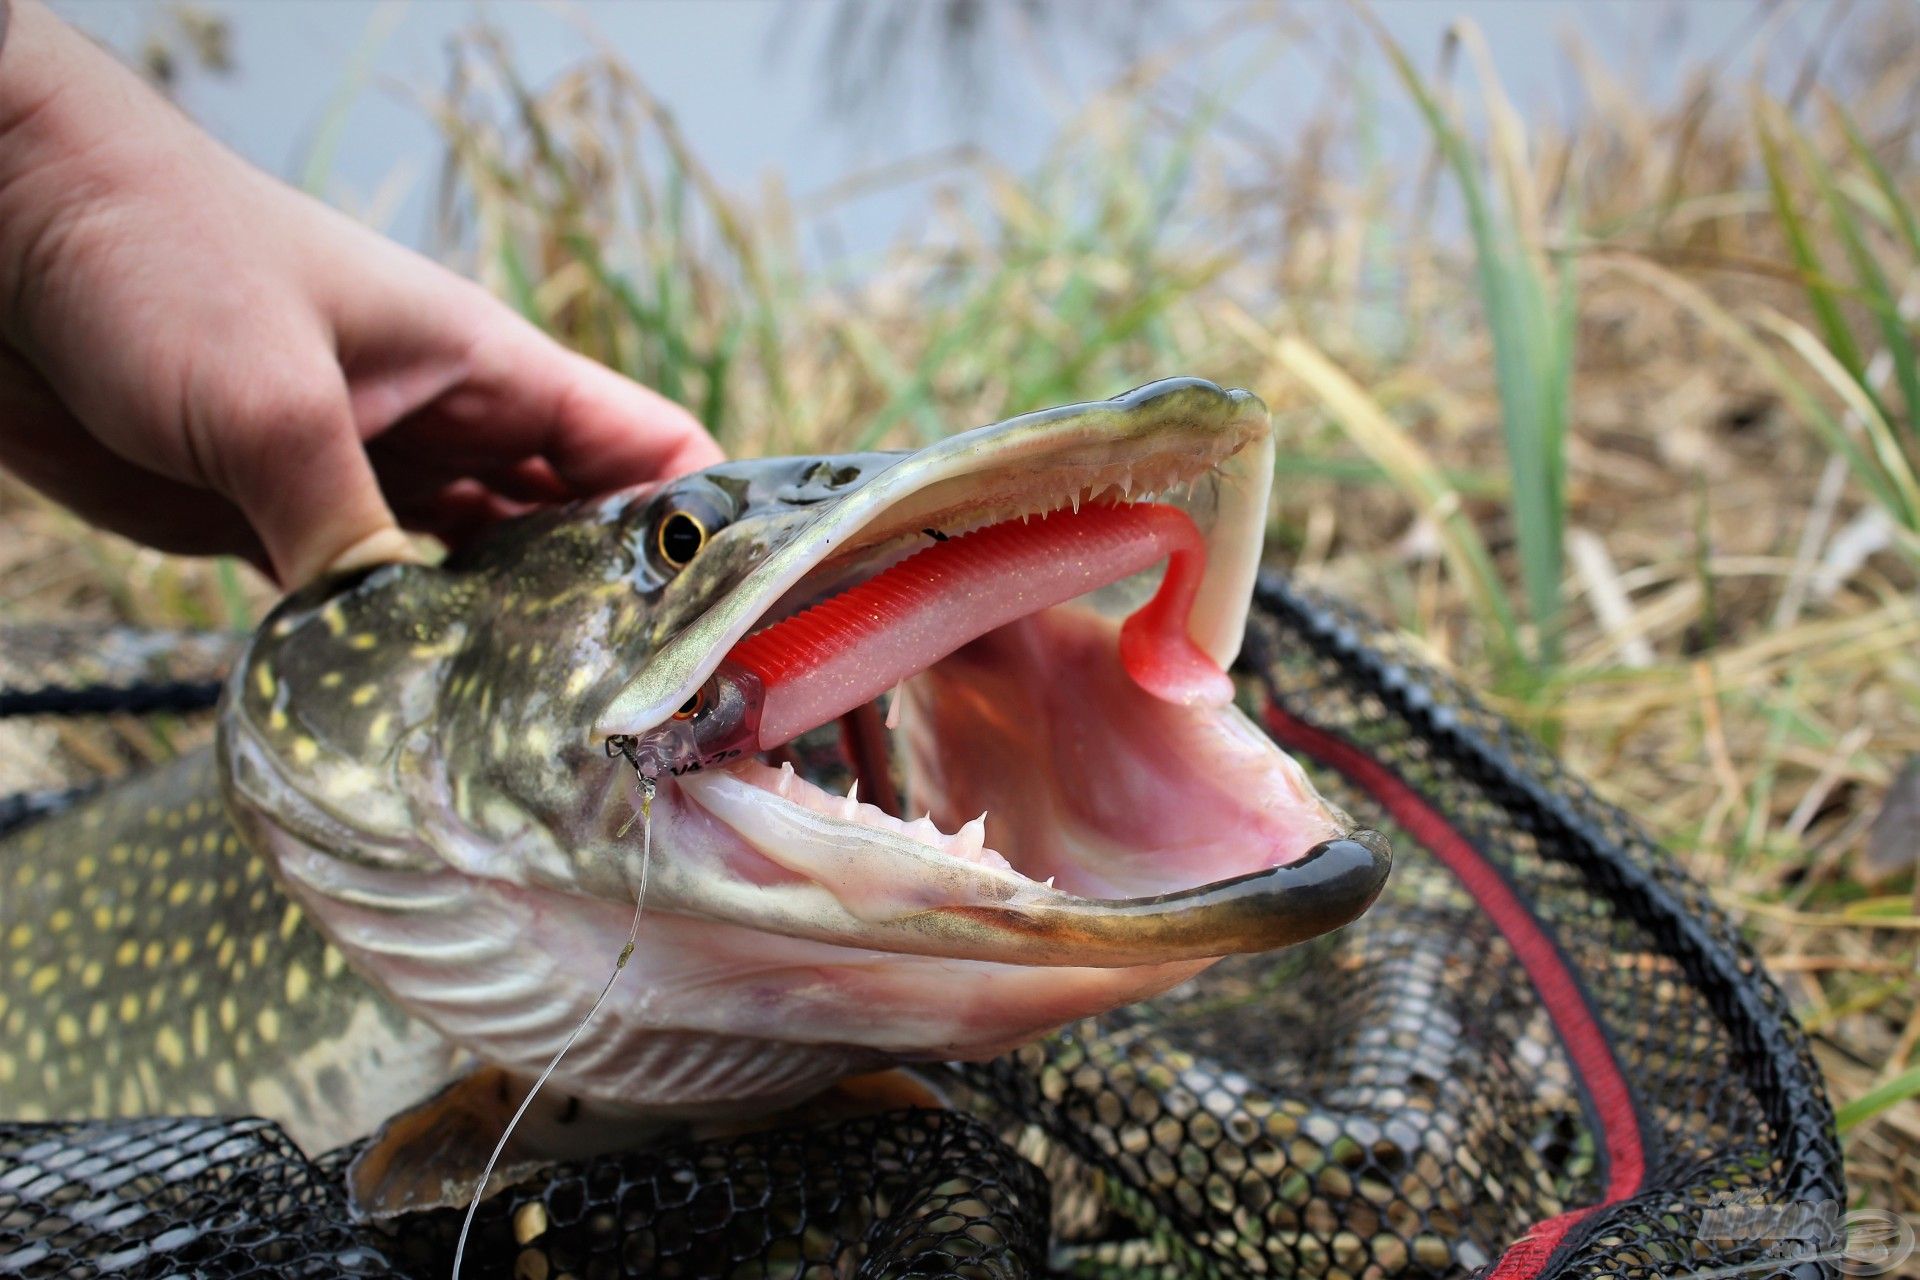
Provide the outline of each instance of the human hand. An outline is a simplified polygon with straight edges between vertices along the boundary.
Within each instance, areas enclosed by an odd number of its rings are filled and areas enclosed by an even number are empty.
[[[21,0],[0,45],[0,463],[91,521],[168,551],[241,554],[266,565],[290,588],[322,572],[412,556],[400,525],[451,539],[524,505],[595,493],[708,465],[722,453],[684,409],[552,341],[482,289],[244,164],[34,0]]]

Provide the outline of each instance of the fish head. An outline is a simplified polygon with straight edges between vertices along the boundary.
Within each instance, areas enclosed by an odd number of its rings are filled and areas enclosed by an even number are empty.
[[[1223,668],[1239,653],[1264,535],[1274,456],[1267,410],[1252,394],[1176,378],[1106,401],[1027,414],[909,452],[748,460],[505,523],[440,565],[389,565],[290,597],[263,627],[228,688],[219,748],[230,806],[244,831],[364,975],[490,1061],[534,1070],[587,1010],[643,901],[633,978],[596,1016],[595,1049],[559,1076],[578,1091],[668,1107],[793,1098],[845,1071],[891,1061],[990,1056],[1079,1017],[1163,990],[1221,956],[1291,944],[1351,921],[1377,896],[1389,868],[1385,843],[1321,799],[1301,769],[1231,705],[1180,705],[1140,689],[1117,654],[1120,623],[1154,592],[1157,570],[1131,574],[961,641],[900,681],[894,746],[918,820],[908,822],[752,755],[646,782],[612,748],[657,730],[686,708],[743,637],[902,564],[933,541],[1063,508],[1151,499],[1186,512],[1206,550],[1184,625],[1196,646]]]

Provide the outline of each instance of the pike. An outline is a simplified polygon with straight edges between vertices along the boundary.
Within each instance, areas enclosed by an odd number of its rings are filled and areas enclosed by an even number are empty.
[[[505,523],[437,566],[388,565],[294,593],[267,618],[229,679],[215,746],[0,844],[0,1106],[18,1118],[197,1112],[265,1114],[311,1151],[380,1131],[352,1172],[359,1207],[383,1214],[463,1199],[512,1106],[593,1003],[632,918],[643,870],[633,824],[643,778],[657,780],[645,920],[627,972],[515,1137],[506,1177],[533,1161],[608,1149],[672,1126],[732,1123],[800,1103],[847,1077],[904,1063],[990,1058],[1076,1019],[1169,989],[1219,957],[1296,943],[1354,920],[1382,889],[1390,860],[1383,841],[1322,801],[1302,771],[1232,705],[1223,670],[1238,654],[1262,542],[1274,461],[1268,413],[1251,394],[1176,378],[1106,401],[1030,414],[909,452],[749,460]],[[897,748],[920,820],[827,792],[764,754],[894,688]]]

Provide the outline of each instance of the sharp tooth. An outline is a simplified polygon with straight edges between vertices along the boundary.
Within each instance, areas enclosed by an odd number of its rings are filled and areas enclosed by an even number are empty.
[[[932,822],[929,815],[906,824],[905,833],[917,841],[937,847],[941,845],[943,835]]]
[[[776,792],[784,798],[788,795],[795,777],[795,773],[791,762],[783,761],[776,787]]]
[[[857,802],[857,793],[859,782],[857,775],[852,781],[846,799]]]
[[[890,693],[884,721],[885,727],[890,731],[898,728],[901,710],[901,688],[897,685]]]
[[[1055,876],[1050,875],[1044,883],[1046,888],[1051,889],[1055,887]]]
[[[1073,514],[1077,515],[1080,507],[1080,496],[1078,490],[1072,496],[1070,501]]]
[[[984,824],[987,813],[983,812],[979,817],[962,825],[953,837],[959,848],[967,852],[977,852],[984,848]]]
[[[1123,496],[1131,497],[1133,480],[1131,470],[1124,472],[1120,484]]]

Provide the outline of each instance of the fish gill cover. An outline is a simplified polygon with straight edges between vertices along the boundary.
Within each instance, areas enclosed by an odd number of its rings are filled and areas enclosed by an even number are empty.
[[[988,1064],[952,1069],[959,1110],[894,1112],[564,1165],[483,1204],[467,1275],[508,1277],[1210,1275],[1237,1276],[1648,1276],[1695,1273],[1806,1277],[1836,1273],[1843,1184],[1831,1113],[1802,1030],[1720,909],[1626,815],[1601,803],[1525,737],[1367,620],[1276,577],[1262,581],[1239,674],[1250,708],[1335,800],[1394,839],[1399,865],[1381,901],[1353,926],[1283,952],[1232,959],[1152,1002],[1098,1017]],[[257,1120],[156,1119],[100,1123],[0,1124],[0,1275],[445,1275],[460,1214],[450,1209],[371,1229],[350,1220],[341,1178],[350,1149],[310,1162],[272,1126]]]

